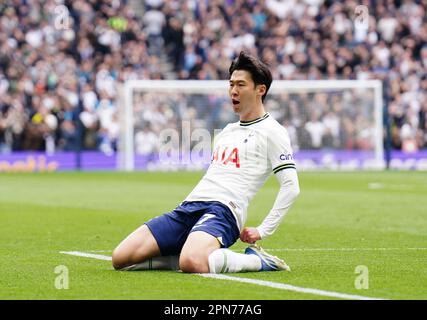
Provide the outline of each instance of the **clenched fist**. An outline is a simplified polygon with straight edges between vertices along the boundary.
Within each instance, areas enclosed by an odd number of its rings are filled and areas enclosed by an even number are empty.
[[[261,237],[258,231],[255,227],[245,227],[241,232],[240,236],[240,240],[247,243],[252,244],[261,239]]]

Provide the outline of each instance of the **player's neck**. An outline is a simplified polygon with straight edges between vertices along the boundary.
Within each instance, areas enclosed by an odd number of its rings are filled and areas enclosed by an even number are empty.
[[[240,121],[244,121],[246,122],[255,120],[262,117],[266,114],[266,112],[263,105],[261,103],[261,105],[257,107],[252,109],[248,112],[244,114],[240,114]]]

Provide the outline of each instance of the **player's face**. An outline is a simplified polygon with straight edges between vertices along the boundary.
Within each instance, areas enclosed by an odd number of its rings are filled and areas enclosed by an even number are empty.
[[[259,87],[265,87],[264,85],[260,85],[256,86],[251,77],[251,75],[248,71],[242,70],[235,70],[232,74],[230,78],[229,95],[232,101],[233,107],[233,111],[241,115],[246,113],[250,111],[261,99],[263,92]]]

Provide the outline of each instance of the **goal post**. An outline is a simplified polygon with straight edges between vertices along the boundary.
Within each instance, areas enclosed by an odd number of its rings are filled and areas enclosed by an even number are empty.
[[[297,145],[293,145],[296,159],[300,169],[334,169],[338,170],[373,169],[384,169],[383,124],[383,101],[382,84],[380,80],[275,80],[272,84],[265,102],[267,111],[287,128]],[[185,144],[184,133],[187,124],[192,127],[192,122],[199,122],[198,128],[206,126],[212,134],[213,129],[217,131],[223,128],[213,126],[227,123],[211,119],[224,118],[238,120],[231,115],[232,109],[228,94],[228,80],[128,80],[120,88],[118,97],[119,117],[121,130],[118,148],[118,169],[124,171],[142,170],[147,169],[147,161],[142,161],[144,165],[139,166],[136,150],[135,128],[143,130],[138,140],[146,151],[140,153],[148,153],[144,139],[153,140],[155,135],[160,143],[162,132],[172,126],[178,130],[177,136],[180,144]],[[153,163],[162,160],[156,154],[144,154],[145,159],[151,158]],[[184,166],[177,166],[178,169],[191,169],[191,163]],[[152,132],[143,128],[150,126],[156,123]],[[156,148],[152,149],[151,153],[159,152],[159,143]],[[155,122],[152,118],[167,118]],[[150,166],[162,170],[162,166]],[[176,159],[185,157],[181,153]]]

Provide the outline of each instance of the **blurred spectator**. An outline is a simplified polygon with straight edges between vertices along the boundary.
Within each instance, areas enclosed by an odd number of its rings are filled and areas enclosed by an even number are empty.
[[[314,112],[313,112],[311,116],[309,121],[305,124],[305,129],[309,132],[311,140],[311,146],[313,149],[317,149],[321,148],[322,144],[322,140],[324,136],[326,130],[325,126],[319,119],[318,115]]]
[[[156,153],[158,150],[158,140],[156,134],[153,132],[148,124],[144,125],[142,130],[136,132],[135,137],[135,151],[137,154],[144,155],[148,155],[146,156]]]

